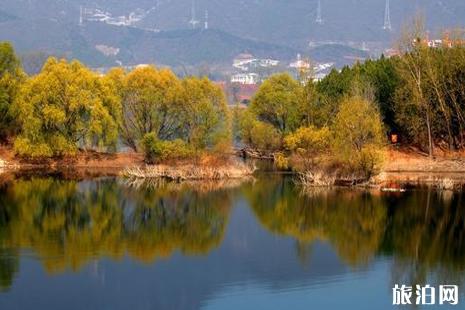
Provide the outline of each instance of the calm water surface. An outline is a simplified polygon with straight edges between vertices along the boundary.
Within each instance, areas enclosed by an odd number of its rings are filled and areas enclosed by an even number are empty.
[[[460,307],[465,308],[465,205],[464,194],[421,190],[399,194],[338,190],[303,193],[289,178],[267,174],[241,184],[126,184],[121,180],[111,178],[80,181],[71,181],[48,177],[16,178],[0,184],[0,309],[267,309],[392,309],[391,290],[394,284],[460,284]]]

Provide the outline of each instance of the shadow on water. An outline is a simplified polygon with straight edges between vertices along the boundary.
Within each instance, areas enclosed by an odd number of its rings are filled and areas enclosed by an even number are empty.
[[[391,264],[391,282],[396,283],[463,283],[465,266],[465,205],[463,192],[440,192],[428,190],[418,190],[400,194],[390,194],[353,190],[323,190],[303,194],[290,178],[271,174],[266,174],[239,184],[216,184],[210,185],[170,183],[129,185],[115,178],[107,178],[80,181],[66,180],[54,177],[30,177],[7,180],[0,187],[0,288],[8,291],[21,268],[20,258],[25,249],[30,250],[40,261],[48,273],[59,274],[69,270],[76,272],[96,259],[104,257],[118,262],[126,257],[150,265],[163,258],[170,259],[178,251],[185,257],[207,257],[223,243],[233,209],[239,203],[244,203],[267,234],[290,238],[295,243],[294,254],[303,269],[315,255],[313,250],[316,243],[328,244],[335,252],[339,260],[350,269],[365,268],[380,259],[388,259]],[[254,255],[261,255],[260,243],[253,250]],[[240,234],[240,229],[231,228],[229,235]]]

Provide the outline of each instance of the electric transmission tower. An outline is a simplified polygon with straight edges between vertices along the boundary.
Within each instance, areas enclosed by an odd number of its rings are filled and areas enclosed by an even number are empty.
[[[191,24],[192,28],[193,29],[197,28],[196,27],[199,22],[196,18],[195,1],[196,0],[192,0],[191,16],[191,20],[188,22]]]
[[[390,0],[386,0],[385,6],[384,23],[383,29],[389,31],[393,30],[392,29],[390,14]]]
[[[80,13],[79,22],[79,26],[83,26],[84,19],[83,12],[83,8],[84,7],[80,6]]]
[[[321,25],[322,24],[323,24],[322,14],[321,1],[322,0],[318,0],[317,7],[317,16],[315,21],[316,23]]]

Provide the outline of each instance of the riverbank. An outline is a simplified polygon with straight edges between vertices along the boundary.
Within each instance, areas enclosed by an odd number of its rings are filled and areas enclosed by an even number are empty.
[[[454,190],[465,189],[465,152],[447,152],[439,149],[435,150],[435,157],[429,158],[427,154],[410,147],[406,148],[395,148],[391,147],[386,149],[384,156],[383,154],[384,161],[379,173],[368,180],[364,177],[354,174],[341,175],[337,168],[332,171],[322,169],[318,171],[318,167],[313,171],[308,171],[302,170],[298,178],[300,183],[305,187],[351,186],[371,187],[380,189],[383,191],[401,191],[410,188],[415,188],[423,186],[431,186],[439,189]],[[334,168],[329,165],[329,169]]]
[[[19,171],[23,174],[50,174],[59,173],[67,175],[71,175],[75,172],[77,176],[121,176],[138,179],[145,178],[162,178],[174,180],[208,180],[235,179],[252,175],[255,170],[253,166],[245,164],[236,158],[228,157],[221,158],[207,155],[188,160],[167,161],[166,163],[154,165],[147,165],[144,161],[144,156],[140,153],[130,152],[110,154],[91,151],[81,152],[72,157],[47,159],[36,161],[21,159],[15,156],[11,148],[5,147],[0,147],[0,172],[5,171]]]
[[[447,152],[439,150],[435,150],[436,157],[430,158],[425,154],[415,149],[410,148],[396,149],[391,148],[386,153],[386,160],[382,172],[373,179],[374,184],[384,190],[398,190],[423,186],[431,186],[440,189],[452,190],[465,188],[465,152]]]
[[[234,178],[251,175],[256,170],[234,159],[217,161],[212,159],[191,161],[175,162],[162,165],[145,165],[143,154],[131,152],[111,154],[94,152],[95,151],[80,152],[77,156],[70,158],[51,159],[42,161],[29,161],[15,157],[11,148],[4,146],[0,146],[0,171],[7,171],[18,170],[30,174],[38,173],[39,174],[60,172],[69,175],[74,174],[92,176],[114,176],[123,175],[134,178],[153,177],[162,177],[175,180],[192,180]],[[374,178],[374,183],[380,186],[392,186],[389,184],[446,184],[450,183],[457,184],[465,184],[465,152],[447,152],[435,151],[439,155],[432,159],[417,150],[409,148],[398,149],[390,148],[386,152],[385,161],[382,172]]]
[[[465,152],[446,152],[439,150],[435,151],[436,155],[434,158],[430,158],[425,154],[415,149],[411,148],[396,149],[391,148],[386,151],[386,160],[383,169],[384,172],[392,174],[395,173],[424,173],[428,172],[435,173],[465,173]]]
[[[83,151],[72,157],[57,158],[40,160],[32,160],[22,159],[15,156],[13,151],[10,147],[2,146],[0,149],[0,159],[8,163],[5,168],[14,167],[18,169],[30,170],[37,169],[41,170],[46,169],[56,170],[57,169],[93,169],[97,170],[101,169],[108,170],[112,170],[116,173],[129,166],[138,165],[143,165],[144,161],[143,154],[133,152],[117,153],[101,153],[93,151]]]

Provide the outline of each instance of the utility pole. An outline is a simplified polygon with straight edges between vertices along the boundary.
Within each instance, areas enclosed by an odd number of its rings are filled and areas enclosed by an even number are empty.
[[[390,0],[386,0],[385,6],[384,23],[383,29],[387,31],[391,31],[392,29],[390,14]]]

